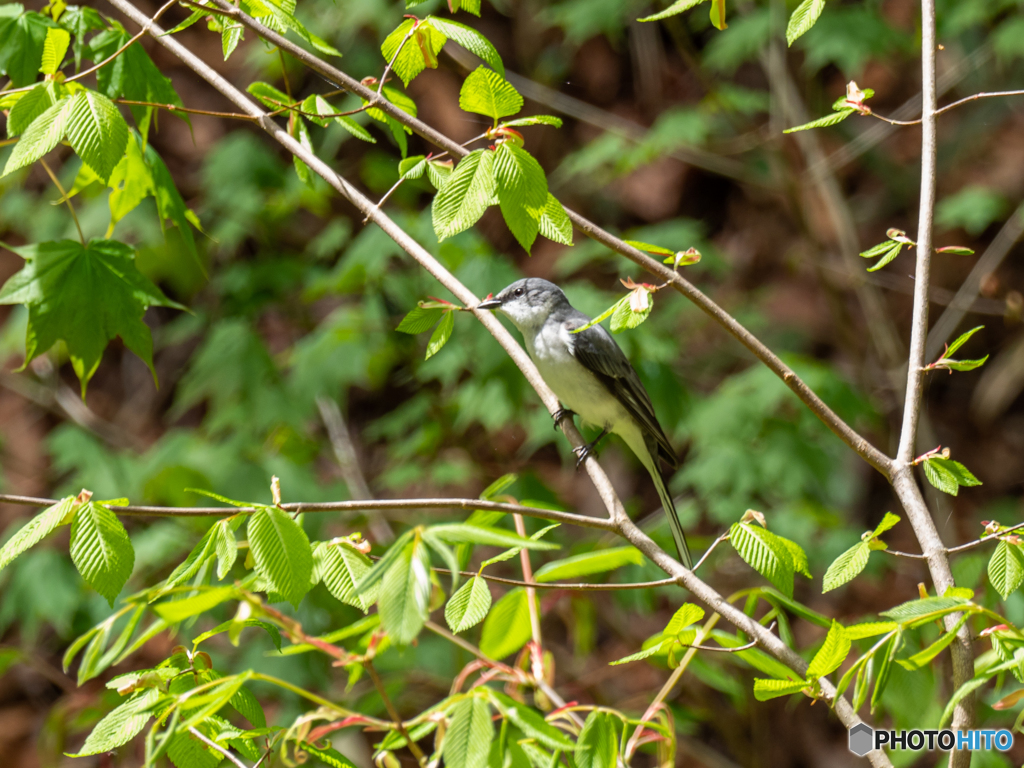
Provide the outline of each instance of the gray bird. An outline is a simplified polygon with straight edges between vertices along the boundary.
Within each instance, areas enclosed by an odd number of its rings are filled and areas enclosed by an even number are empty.
[[[479,309],[496,310],[506,316],[522,334],[528,352],[543,378],[565,408],[556,415],[556,421],[568,411],[576,413],[584,421],[603,430],[595,440],[577,450],[579,466],[604,436],[610,433],[619,435],[637,456],[651,475],[669,522],[681,562],[692,569],[692,562],[682,527],[671,496],[666,487],[658,465],[659,457],[673,468],[678,467],[678,460],[658,421],[649,397],[635,370],[610,334],[599,324],[578,333],[572,332],[590,323],[591,318],[573,308],[560,288],[546,279],[528,278],[517,281],[478,305]]]

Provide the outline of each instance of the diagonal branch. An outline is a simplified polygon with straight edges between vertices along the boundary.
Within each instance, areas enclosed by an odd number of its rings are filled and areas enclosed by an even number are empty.
[[[738,340],[771,370],[843,441],[877,470],[888,477],[891,470],[891,460],[847,424],[798,377],[795,372],[749,331],[690,282],[660,262],[626,243],[574,211],[565,209],[572,223],[587,236],[622,255],[663,280],[691,301]],[[288,52],[322,77],[366,100],[428,141],[446,150],[455,158],[465,157],[469,151],[442,133],[398,108],[347,74],[298,46],[233,6],[226,0],[214,0],[224,11],[271,43]]]
[[[253,115],[264,130],[306,164],[382,229],[466,306],[475,307],[479,300],[419,244],[360,192],[274,122],[246,96],[179,42],[167,36],[159,36],[157,41],[246,113]],[[611,524],[617,526],[619,533],[704,604],[756,641],[757,645],[802,676],[806,676],[807,662],[759,623],[730,604],[717,592],[661,549],[629,519],[607,476],[595,458],[589,456],[584,464],[609,514]],[[547,387],[533,363],[500,322],[488,312],[473,309],[474,316],[487,328],[515,362],[550,412],[554,414],[560,406],[553,392]],[[840,720],[849,727],[859,721],[857,714],[845,698],[836,696],[835,687],[823,677],[820,682],[823,699],[833,706]],[[110,0],[111,4],[138,24],[147,19],[129,0]],[[560,426],[573,447],[583,444],[581,436],[569,419],[560,419]],[[868,755],[875,766],[892,766],[887,756],[878,749]],[[634,251],[616,238],[604,233],[627,249]],[[863,442],[850,428],[843,423],[847,430]],[[738,327],[743,328],[730,317],[730,321]],[[665,269],[669,277],[676,275]]]

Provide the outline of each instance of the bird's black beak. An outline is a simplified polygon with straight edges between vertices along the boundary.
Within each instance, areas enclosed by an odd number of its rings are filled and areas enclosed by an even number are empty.
[[[477,309],[488,310],[495,310],[500,308],[502,304],[501,300],[494,298],[489,298],[477,305]]]

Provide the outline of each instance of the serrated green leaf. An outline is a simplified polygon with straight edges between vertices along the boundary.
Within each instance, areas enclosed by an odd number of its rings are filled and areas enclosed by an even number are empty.
[[[425,355],[425,359],[429,359],[438,352],[449,341],[454,329],[454,311],[449,310],[444,312],[443,316],[437,327],[432,334],[428,343]]]
[[[933,463],[930,458],[923,463],[923,467],[926,478],[937,489],[945,493],[956,496],[958,493],[959,486],[954,475],[946,468],[940,464]]]
[[[672,640],[665,640],[638,652],[609,663],[612,666],[624,664],[639,660],[642,660],[666,651]]]
[[[874,714],[877,706],[888,683],[891,675],[892,663],[900,641],[900,634],[896,633],[887,643],[878,654],[878,669],[875,681],[875,685],[871,697],[870,712]]]
[[[149,711],[162,695],[156,689],[149,689],[134,696],[110,712],[93,728],[81,750],[70,757],[81,757],[109,752],[127,743],[142,730],[153,715]]]
[[[850,626],[845,628],[846,637],[852,641],[874,637],[894,630],[898,625],[894,622],[869,622]]]
[[[706,0],[677,0],[668,7],[659,13],[637,19],[641,22],[648,22],[661,20],[673,16],[677,15],[696,6]]]
[[[238,599],[240,596],[236,588],[232,586],[223,586],[204,590],[194,596],[178,600],[172,600],[156,604],[152,609],[169,624],[174,624],[196,615],[203,613],[231,599]]]
[[[90,502],[81,506],[75,514],[71,529],[70,553],[73,561],[85,581],[104,597],[112,607],[117,596],[131,575],[134,564],[134,550],[124,527],[115,515],[106,507]]]
[[[401,554],[406,544],[413,538],[416,533],[414,529],[410,529],[397,538],[384,553],[374,564],[370,571],[359,580],[355,586],[357,593],[362,593],[372,588],[379,583],[395,561]]]
[[[479,498],[483,500],[493,500],[518,480],[518,475],[514,473],[507,473],[494,481],[480,493]]]
[[[344,603],[358,608],[366,613],[377,599],[377,588],[373,587],[361,593],[355,592],[355,585],[372,569],[372,562],[367,556],[345,541],[340,541],[335,544],[322,544],[317,550],[323,583],[335,598]]]
[[[539,231],[539,223],[548,203],[548,189],[546,176],[539,163],[527,151],[508,142],[503,142],[495,152],[493,165],[499,203],[504,220],[518,242],[528,253]]]
[[[57,528],[70,521],[67,519],[73,508],[75,497],[69,496],[38,513],[16,532],[0,549],[0,572],[17,557],[40,541]]]
[[[489,65],[499,74],[504,76],[505,72],[501,58],[492,43],[479,32],[465,25],[453,21],[428,15],[427,20],[433,28],[449,39],[457,43],[480,58]]]
[[[214,538],[214,545],[218,560],[217,577],[222,580],[227,576],[236,561],[238,552],[235,534],[227,521],[222,521],[215,524],[216,532]]]
[[[698,606],[687,603],[680,607],[674,614],[666,626],[663,634],[668,637],[674,636],[693,624],[702,620],[705,615],[704,609]]]
[[[430,17],[424,20],[414,19],[407,19],[386,37],[380,49],[386,62],[391,62],[392,69],[402,80],[406,86],[426,68],[437,68],[438,64],[437,55],[446,43],[446,35],[434,27],[434,19]]]
[[[239,23],[226,23],[221,32],[222,40],[222,50],[225,62],[230,57],[243,37],[244,29],[243,25]]]
[[[851,645],[850,639],[846,635],[843,627],[837,622],[833,622],[823,644],[810,663],[807,672],[807,679],[816,679],[830,674],[840,666],[850,651]]]
[[[451,713],[451,724],[445,736],[443,744],[443,754],[446,766],[450,768],[486,768],[492,740],[494,735],[488,702],[481,696],[471,696],[457,703]]]
[[[62,64],[70,43],[70,33],[62,28],[52,27],[47,29],[42,53],[39,72],[45,75],[54,75]]]
[[[335,749],[332,747],[319,747],[304,741],[300,741],[298,745],[301,750],[313,756],[331,768],[356,768],[355,764]]]
[[[404,158],[399,163],[398,169],[400,177],[406,179],[416,179],[420,178],[426,173],[427,161],[425,155],[417,155]]]
[[[535,739],[547,749],[568,751],[573,749],[573,742],[566,737],[560,730],[548,723],[540,713],[524,704],[516,701],[505,694],[490,688],[485,688],[486,693],[497,709],[528,738]]]
[[[574,754],[575,768],[616,768],[619,752],[618,726],[621,721],[614,715],[606,711],[594,710],[588,716],[577,740]]]
[[[538,226],[539,234],[555,242],[569,246],[573,246],[572,233],[572,224],[563,206],[554,196],[549,193]]]
[[[648,318],[653,308],[654,299],[652,293],[647,292],[646,301],[646,306],[642,306],[639,310],[633,308],[632,300],[635,293],[629,294],[617,303],[611,317],[610,330],[614,333],[620,333],[626,330],[636,328]]]
[[[962,463],[953,460],[937,457],[927,460],[934,465],[932,466],[940,467],[947,472],[952,475],[956,483],[961,486],[969,487],[983,485]]]
[[[247,92],[254,96],[266,106],[272,110],[276,110],[282,107],[291,105],[294,100],[290,98],[287,94],[266,82],[258,81],[254,81],[246,88]]]
[[[444,310],[435,308],[430,308],[416,307],[405,316],[395,330],[409,334],[418,334],[426,331],[433,327],[444,312]]]
[[[823,127],[828,127],[837,124],[841,122],[858,110],[852,108],[848,108],[801,125],[783,130],[783,133],[787,134],[800,131]]]
[[[973,370],[982,366],[988,360],[989,356],[987,354],[984,358],[971,360],[962,360],[950,361],[943,363],[942,367],[951,370],[962,372]]]
[[[880,614],[895,621],[900,624],[911,627],[934,620],[940,616],[962,609],[969,604],[968,600],[956,597],[929,597],[916,600],[908,601]]]
[[[452,631],[458,633],[465,631],[483,621],[491,607],[492,601],[490,590],[485,580],[479,576],[475,576],[464,584],[460,589],[451,596],[445,608],[445,619]]]
[[[475,525],[464,523],[454,523],[431,526],[430,530],[433,534],[450,543],[469,543],[487,546],[510,547],[519,547],[534,550],[551,550],[558,549],[559,545],[549,542],[523,537],[501,528],[481,525]]]
[[[998,544],[988,563],[988,573],[989,581],[1004,601],[1024,583],[1024,553],[1019,545],[1002,540]]]
[[[799,693],[807,686],[806,681],[795,681],[776,679],[769,679],[755,678],[753,690],[756,701],[766,701],[783,696]]]
[[[57,90],[53,82],[39,84],[30,91],[24,94],[10,110],[7,119],[7,137],[13,137],[22,134],[32,123],[35,119],[43,114],[57,102]]]
[[[782,544],[778,537],[764,529],[743,523],[734,523],[730,530],[730,542],[741,557],[755,570],[771,582],[787,597],[792,597],[793,583],[795,569],[788,548]]]
[[[644,561],[643,554],[632,545],[589,552],[544,564],[535,574],[535,579],[540,583],[580,578],[617,569],[629,565],[642,565]]]
[[[529,606],[525,589],[520,586],[511,590],[495,603],[484,622],[479,649],[488,657],[500,660],[516,652],[531,639],[531,630]]]
[[[847,583],[861,573],[868,563],[870,552],[869,543],[862,540],[843,553],[830,565],[825,574],[823,580],[822,592],[825,593],[835,589]]]
[[[502,117],[516,114],[523,107],[523,98],[509,82],[500,74],[481,65],[466,77],[460,92],[460,109],[491,117],[496,123]]]
[[[970,616],[969,614],[964,614],[954,627],[943,634],[936,641],[917,653],[906,659],[895,659],[907,671],[916,671],[929,663],[956,638],[957,633]]]
[[[20,88],[31,84],[39,73],[45,42],[49,30],[58,25],[48,17],[35,11],[22,12],[23,5],[11,3],[9,11],[0,16],[0,72],[5,72],[11,80],[11,85]]]
[[[878,271],[887,265],[897,257],[900,253],[904,244],[899,242],[892,244],[891,248],[885,252],[881,259],[872,266],[867,268],[868,272]]]
[[[282,637],[277,627],[265,621],[254,619],[248,619],[241,621],[230,619],[194,638],[192,642],[194,647],[212,637],[225,632],[231,632],[236,641],[242,629],[249,627],[257,627],[263,629],[270,637],[277,650],[282,651]],[[238,643],[233,641],[234,646]]]
[[[874,538],[893,528],[902,519],[898,516],[891,512],[887,511],[883,517],[883,519],[874,530],[870,538]]]
[[[550,125],[558,128],[562,127],[563,123],[562,119],[551,115],[536,115],[532,116],[520,118],[501,123],[503,127],[517,127],[539,125]]]
[[[788,22],[786,33],[787,45],[792,46],[793,42],[812,28],[820,16],[825,6],[825,0],[803,0],[799,6],[795,9]]]
[[[432,208],[434,230],[439,240],[442,241],[471,227],[478,221],[492,201],[496,188],[494,169],[494,153],[488,150],[475,150],[461,160],[435,197]]]
[[[427,618],[431,591],[429,555],[423,542],[417,537],[404,546],[384,575],[378,599],[378,609],[383,627],[394,642],[399,645],[408,645],[418,634]]]
[[[128,140],[128,126],[120,112],[110,99],[97,92],[82,90],[72,96],[66,112],[65,132],[69,143],[82,160],[89,165],[101,180],[106,182],[124,154]]]
[[[986,326],[978,326],[969,330],[957,337],[949,346],[944,356],[951,355],[961,348],[972,336],[985,327]]]
[[[64,97],[36,117],[25,129],[10,155],[5,166],[3,174],[5,176],[40,159],[53,149],[65,134],[67,117],[74,99],[70,97]]]
[[[275,507],[264,507],[249,517],[247,528],[248,538],[256,572],[271,588],[297,607],[310,586],[310,577],[313,563],[311,546],[304,530],[289,514]]]

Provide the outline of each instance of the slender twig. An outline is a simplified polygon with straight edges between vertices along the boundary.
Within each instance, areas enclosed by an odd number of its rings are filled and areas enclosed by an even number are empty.
[[[903,505],[925,557],[937,594],[943,594],[954,582],[945,548],[914,475],[913,462],[922,406],[929,303],[928,298],[932,252],[932,235],[937,175],[936,56],[935,0],[921,0],[922,132],[922,152],[914,300],[904,407],[899,446],[891,477],[894,489]],[[970,626],[964,622],[951,646],[954,689],[958,689],[973,676],[973,652]],[[974,696],[969,693],[954,709],[952,728],[957,730],[970,729],[974,721]],[[966,768],[970,762],[970,752],[957,750],[951,755],[950,768]],[[950,632],[959,620],[959,614],[950,614],[943,619]]]
[[[63,200],[66,203],[79,235],[83,247],[87,244],[78,218],[70,198],[59,180],[44,159],[40,158],[40,162],[45,171],[60,193]]]
[[[340,511],[449,509],[497,511],[508,513],[516,513],[531,517],[604,530],[616,531],[616,526],[608,520],[575,514],[474,499],[436,499],[359,500],[338,502],[294,503],[284,503],[279,506],[285,511],[306,513]],[[115,513],[127,516],[183,517],[200,516],[230,516],[236,514],[251,514],[257,511],[257,507],[172,507],[128,505],[108,507]],[[56,504],[58,500],[34,497],[0,494],[0,503],[18,504],[27,506],[46,507]]]
[[[523,580],[526,585],[526,591],[531,627],[532,639],[538,650],[543,648],[540,620],[537,607],[533,573],[528,549],[524,547],[520,551],[520,560],[523,576]],[[521,538],[527,538],[524,521],[522,515],[514,514],[513,518],[516,532]]]
[[[1003,536],[1007,534],[1024,528],[1024,523],[1020,523],[1001,530],[995,535],[986,536],[975,540],[946,550],[949,553],[957,553],[968,550],[989,542],[998,540]]]
[[[392,71],[392,67],[406,44],[411,38],[416,31],[419,23],[415,22],[403,38],[395,52],[391,58],[387,63],[379,82],[376,95],[378,99],[382,98],[382,91],[387,79],[388,74]]]
[[[374,684],[384,704],[387,711],[400,735],[405,739],[407,746],[421,766],[425,765],[426,757],[417,743],[413,740],[396,708],[387,693],[382,681],[371,660],[367,659],[361,662]]]
[[[573,211],[566,209],[571,221],[581,232],[629,259],[664,280],[669,280],[674,288],[688,298],[745,346],[772,371],[837,435],[877,470],[888,476],[892,462],[847,424],[813,392],[793,370],[734,318],[693,285],[658,261],[621,240]],[[373,100],[377,95],[358,81],[295,44],[234,7],[226,0],[214,0],[220,7],[231,10],[239,21],[270,42],[287,51],[337,87],[345,88],[366,100]],[[375,106],[433,144],[449,151],[453,157],[460,158],[468,154],[468,150],[440,132],[381,98]],[[122,0],[110,0],[119,7]]]
[[[719,544],[729,538],[728,531],[719,536],[708,548],[694,566],[692,570],[696,572],[702,564]]]
[[[189,732],[196,738],[203,742],[211,748],[222,755],[238,768],[248,768],[243,762],[229,751],[207,737],[194,727],[189,727]]]
[[[676,583],[676,579],[670,578],[646,582],[628,583],[610,583],[606,584],[592,583],[547,582],[527,581],[498,577],[474,571],[458,571],[459,575],[470,578],[478,576],[487,581],[512,586],[527,587],[539,589],[545,589],[575,591],[616,591],[645,589],[666,586]],[[442,568],[432,568],[439,574],[451,575],[451,570]]]
[[[184,107],[170,104],[131,100],[118,98],[114,100],[115,103],[133,106],[145,106],[163,109],[174,112],[179,112],[231,119],[243,120],[251,122],[255,121],[254,117],[239,113],[210,111]]]
[[[985,98],[1016,96],[1024,95],[1024,90],[1010,90],[1012,91],[981,92],[965,97],[935,110],[933,114],[937,116],[969,102]],[[904,126],[918,125],[922,123],[922,119],[911,120],[907,121],[890,118],[880,115],[874,112],[869,112],[870,115],[893,125]]]

